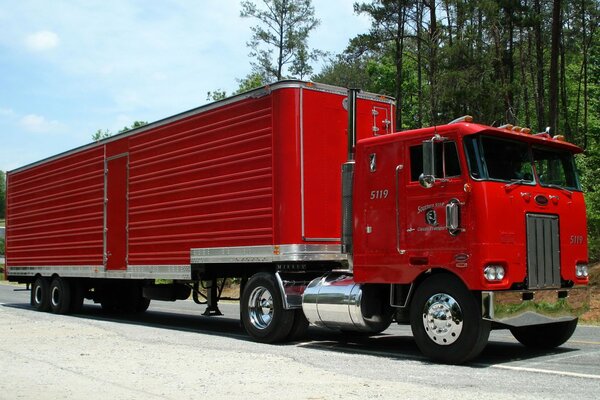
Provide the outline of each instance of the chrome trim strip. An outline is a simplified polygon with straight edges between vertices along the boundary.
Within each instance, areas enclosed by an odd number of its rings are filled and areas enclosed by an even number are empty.
[[[297,80],[285,80],[258,88],[215,102],[182,112],[148,124],[110,137],[96,142],[81,146],[30,164],[21,167],[8,172],[11,173],[18,173],[36,166],[68,156],[78,152],[90,149],[98,146],[102,146],[108,143],[166,125],[170,123],[213,110],[220,107],[248,99],[253,98],[258,98],[270,93],[275,90],[290,88],[301,88],[343,95],[346,93],[346,89],[334,86]],[[392,104],[395,100],[388,96],[383,96],[367,92],[362,92],[359,98],[375,100]]]
[[[134,266],[128,266],[127,270],[114,270],[108,271],[102,266],[12,266],[8,267],[8,277],[15,277],[21,276],[26,277],[32,277],[37,275],[46,276],[51,276],[55,274],[64,277],[91,278],[107,278],[111,279],[115,278],[128,279],[176,279],[191,280],[191,266],[187,265],[156,265]]]
[[[578,287],[570,289],[528,291],[482,291],[482,315],[483,319],[513,327],[518,327],[536,325],[573,320],[589,310],[590,298],[589,287]]]
[[[279,245],[230,247],[210,248],[200,248],[191,250],[191,264],[230,263],[267,263],[289,261],[345,261],[348,259],[346,254],[341,254],[341,249],[339,245],[320,244],[293,244],[289,245]]]

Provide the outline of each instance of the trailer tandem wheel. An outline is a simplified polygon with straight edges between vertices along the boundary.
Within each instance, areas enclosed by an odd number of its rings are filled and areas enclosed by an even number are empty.
[[[254,340],[264,343],[273,343],[282,341],[286,339],[292,330],[294,324],[295,310],[284,310],[282,296],[274,275],[270,273],[257,273],[251,277],[247,284],[245,285],[240,304],[242,322],[247,332]]]
[[[475,296],[467,288],[459,278],[449,274],[434,274],[428,278],[418,287],[411,304],[410,313],[411,327],[417,345],[423,354],[432,359],[449,364],[460,364],[468,361],[479,355],[488,342],[491,323],[482,319],[480,306]]]
[[[56,314],[65,314],[69,313],[71,305],[71,287],[70,282],[63,278],[59,277],[55,277],[52,281],[50,285],[50,307],[52,312]]]
[[[50,286],[47,279],[40,276],[38,276],[32,285],[31,290],[31,297],[30,304],[38,311],[46,312],[50,310]]]

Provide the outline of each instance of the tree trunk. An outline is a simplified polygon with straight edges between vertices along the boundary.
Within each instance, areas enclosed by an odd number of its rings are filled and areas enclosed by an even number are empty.
[[[417,38],[417,92],[418,100],[417,123],[417,127],[420,128],[423,126],[423,99],[422,76],[422,34],[423,10],[421,3],[418,0],[416,4],[417,30],[416,34]]]
[[[522,25],[519,30],[519,37],[521,45],[519,47],[519,57],[521,80],[521,85],[523,89],[523,104],[525,120],[523,124],[527,127],[531,127],[530,112],[530,106],[529,89],[527,80],[526,63],[526,56],[524,50],[525,45],[524,36],[524,30]],[[527,7],[527,2],[525,4]]]
[[[539,132],[545,130],[545,107],[544,94],[545,90],[544,81],[544,56],[541,26],[541,18],[542,20],[540,0],[534,0],[534,11],[537,17],[534,26],[534,31],[536,50],[537,83],[536,98],[536,111],[538,127]]]
[[[560,67],[560,85],[561,101],[564,129],[564,133],[569,142],[573,142],[573,134],[569,123],[568,112],[568,101],[566,79],[566,66],[565,55],[564,38],[561,38],[560,45],[560,58],[561,62]]]
[[[398,14],[396,38],[395,40],[396,50],[395,56],[396,60],[396,75],[395,90],[397,103],[396,122],[396,130],[402,130],[403,98],[402,81],[403,83],[403,61],[404,39],[404,30],[406,10],[402,0],[397,0]]]
[[[429,44],[430,48],[429,55],[429,70],[430,92],[430,101],[431,123],[432,125],[436,125],[438,121],[437,113],[438,113],[437,101],[439,94],[437,91],[437,55],[439,34],[437,25],[436,4],[436,0],[430,0],[425,3],[430,8],[430,21]]]
[[[557,133],[559,116],[558,112],[559,86],[559,76],[558,65],[561,30],[561,0],[554,0],[553,4],[552,21],[551,55],[550,64],[549,87],[549,123],[551,132],[553,135],[556,131]]]

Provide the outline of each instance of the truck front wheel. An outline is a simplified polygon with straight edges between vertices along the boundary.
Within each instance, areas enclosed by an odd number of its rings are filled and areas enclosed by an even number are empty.
[[[30,304],[38,311],[46,312],[50,310],[50,290],[48,280],[40,276],[36,278],[31,288],[31,299]]]
[[[248,282],[244,288],[241,301],[241,314],[242,322],[247,332],[254,340],[264,343],[272,343],[279,342],[287,338],[291,331],[294,323],[294,310],[285,310],[283,306],[282,294],[281,294],[274,275],[267,273],[256,273]]]
[[[411,328],[418,347],[425,356],[443,363],[458,364],[471,360],[479,354],[487,344],[490,330],[490,323],[482,319],[480,307],[475,297],[458,278],[448,274],[437,274],[428,278],[420,285],[415,294],[410,309]]]
[[[549,349],[557,347],[565,343],[572,335],[576,329],[578,320],[576,320],[548,324],[520,327],[511,329],[511,332],[516,339],[522,344],[528,347],[542,349]]]

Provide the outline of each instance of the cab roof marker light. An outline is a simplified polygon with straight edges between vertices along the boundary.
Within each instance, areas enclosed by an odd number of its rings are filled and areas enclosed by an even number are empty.
[[[521,133],[527,134],[531,133],[531,129],[529,128],[522,128]]]
[[[504,129],[511,130],[513,127],[514,126],[510,124],[506,124],[498,127],[500,128],[498,129]]]
[[[553,139],[557,141],[566,141],[566,139],[564,135],[556,135],[552,137],[554,138]]]
[[[521,132],[523,128],[519,126],[514,126],[512,129],[512,131],[519,132]]]
[[[449,124],[453,124],[462,122],[466,122],[468,123],[473,121],[473,117],[469,115],[465,115],[449,122]]]

